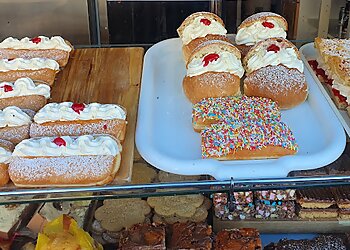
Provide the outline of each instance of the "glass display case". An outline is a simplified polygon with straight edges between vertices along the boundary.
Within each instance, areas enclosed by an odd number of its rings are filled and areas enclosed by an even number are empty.
[[[146,116],[166,105],[178,106],[170,94],[164,102],[161,92],[145,97],[145,86],[151,90],[154,85],[146,85],[145,69],[149,62],[147,58],[159,59],[156,70],[169,73],[175,79],[186,70],[182,60],[177,73],[177,66],[166,70],[167,54],[162,56],[151,54],[156,46],[160,47],[167,41],[176,41],[163,51],[173,52],[173,47],[181,51],[177,30],[185,18],[194,12],[205,11],[214,13],[221,17],[227,30],[229,40],[234,42],[237,27],[252,14],[265,11],[277,13],[285,17],[288,23],[287,38],[299,48],[314,41],[317,36],[327,38],[348,37],[346,15],[340,7],[350,8],[348,1],[314,0],[274,0],[254,1],[250,0],[172,1],[125,1],[103,0],[72,1],[64,0],[55,1],[45,0],[16,1],[0,0],[1,41],[8,37],[33,37],[41,34],[62,36],[74,45],[74,50],[66,67],[59,72],[51,91],[51,102],[72,101],[76,103],[88,103],[95,102],[120,104],[127,109],[127,129],[121,155],[121,164],[114,180],[106,185],[79,185],[67,187],[16,187],[12,182],[0,188],[0,204],[6,206],[22,204],[33,204],[29,213],[33,214],[47,204],[60,207],[59,211],[69,211],[61,207],[70,204],[83,204],[87,211],[82,224],[86,230],[91,231],[95,210],[102,206],[102,200],[127,199],[133,198],[143,200],[153,197],[174,197],[199,194],[211,199],[214,205],[207,216],[217,231],[233,227],[232,220],[239,227],[254,227],[265,233],[311,233],[348,232],[350,228],[348,220],[332,218],[332,221],[312,219],[304,221],[300,218],[294,218],[291,223],[287,217],[281,220],[248,220],[241,214],[233,220],[233,211],[240,205],[238,193],[254,193],[254,199],[263,192],[273,193],[277,190],[302,190],[309,188],[345,187],[350,184],[350,145],[343,127],[349,118],[345,118],[342,123],[337,121],[344,114],[335,115],[335,108],[330,98],[315,102],[314,96],[327,94],[320,84],[309,88],[318,93],[308,98],[316,108],[315,116],[329,112],[329,122],[326,118],[323,125],[314,124],[306,129],[305,135],[315,134],[316,140],[304,142],[309,148],[313,145],[318,149],[313,158],[307,158],[288,164],[283,161],[270,160],[275,165],[265,172],[263,160],[252,161],[253,170],[244,175],[240,174],[247,167],[244,163],[236,164],[234,171],[228,169],[231,165],[220,162],[221,166],[216,169],[219,161],[212,161],[204,167],[234,174],[217,175],[202,171],[196,161],[190,167],[184,159],[189,154],[169,161],[165,161],[168,150],[164,144],[177,145],[170,142],[154,142],[152,130],[143,122]],[[181,129],[176,127],[171,131],[156,127],[163,139],[169,140],[167,133],[174,133],[173,140],[181,138]],[[308,80],[317,81],[308,62],[311,58],[304,52],[304,70],[308,72]],[[144,144],[149,139],[161,149],[153,157],[149,156],[153,145]],[[292,117],[287,121],[301,124],[307,117]],[[141,104],[146,106],[152,102],[156,103],[149,113],[140,108]],[[303,156],[310,157],[314,152],[310,149],[303,151]],[[28,220],[23,220],[15,230],[28,225]],[[282,174],[273,174],[273,167],[277,172],[284,168],[288,169]],[[139,136],[142,130],[144,141],[134,139]],[[181,120],[188,110],[181,113],[176,119]],[[165,112],[162,118],[167,120],[171,114]],[[183,146],[187,150],[192,150],[191,144]],[[325,136],[317,138],[319,130]],[[254,203],[253,207],[259,212],[258,204]],[[287,111],[283,111],[282,118],[286,118]],[[176,58],[175,62],[178,66],[181,62]],[[184,171],[194,167],[196,171]],[[330,153],[332,157],[323,155]],[[220,206],[225,207],[223,213]],[[327,110],[319,108],[326,106]]]

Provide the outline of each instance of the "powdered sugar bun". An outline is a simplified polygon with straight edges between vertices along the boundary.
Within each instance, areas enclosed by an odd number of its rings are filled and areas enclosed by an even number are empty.
[[[201,99],[209,97],[236,96],[240,95],[240,78],[245,73],[240,60],[240,54],[237,48],[231,44],[223,41],[213,40],[202,44],[193,52],[187,65],[187,70],[186,75],[183,80],[183,86],[184,92],[188,99],[193,103],[199,102]]]
[[[226,35],[227,31],[223,22],[221,18],[213,13],[207,12],[197,12],[192,14],[185,19],[177,30],[178,34],[182,40],[184,45],[188,44],[192,40],[199,37],[204,37],[209,34],[222,35]]]
[[[263,41],[259,42],[251,48],[243,60],[243,64],[247,73],[250,73],[257,69],[271,65],[271,66],[275,66],[281,64],[289,68],[295,68],[302,72],[303,72],[303,63],[300,57],[300,54],[296,46],[287,40],[282,38],[270,38]]]
[[[120,153],[122,149],[120,143],[116,140],[109,136],[103,135],[87,135],[78,137],[48,137],[28,139],[23,141],[15,147],[9,169],[9,176],[16,186],[29,187],[52,186],[77,186],[102,185],[112,181],[120,165]]]
[[[281,16],[277,14],[270,12],[262,12],[253,15],[245,19],[237,29],[236,44],[244,44],[249,46],[254,44],[265,39],[273,37],[279,37],[286,38],[287,35],[286,32],[288,29],[288,25],[286,20]]]
[[[308,89],[305,77],[305,75],[296,69],[290,69],[282,65],[276,66],[270,66],[264,67],[254,71],[245,78],[244,83],[244,94],[248,96],[257,96],[269,98],[277,102],[281,109],[287,109],[292,108],[302,103],[306,100],[308,93]]]

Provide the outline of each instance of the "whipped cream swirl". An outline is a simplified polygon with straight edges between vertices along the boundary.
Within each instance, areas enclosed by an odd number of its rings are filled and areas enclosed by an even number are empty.
[[[187,76],[191,76],[190,77],[202,74],[208,72],[228,72],[235,75],[239,76],[240,78],[243,76],[244,72],[241,62],[234,54],[226,51],[220,53],[218,53],[219,57],[219,58],[210,62],[209,62],[207,66],[203,66],[205,65],[205,63],[203,59],[205,56],[202,58],[196,58],[194,59],[188,64],[187,69]]]
[[[24,112],[19,108],[14,106],[9,106],[2,110],[0,110],[0,128],[8,127],[12,127],[26,125],[30,123],[31,123],[31,119],[29,115]]]
[[[46,68],[54,70],[59,70],[59,64],[54,60],[46,58],[37,58],[27,59],[21,58],[17,58],[12,60],[4,59],[0,60],[0,72],[4,72],[18,70],[37,70],[41,69]]]
[[[226,35],[227,31],[222,25],[221,23],[213,19],[209,19],[211,23],[208,25],[203,24],[200,20],[204,18],[207,19],[207,17],[205,16],[198,16],[187,26],[184,28],[182,36],[182,41],[184,45],[188,44],[191,41],[199,37],[204,37],[209,34],[224,35]]]
[[[265,48],[258,51],[248,60],[247,64],[247,68],[246,70],[248,74],[260,68],[265,67],[270,65],[275,66],[281,64],[289,68],[294,68],[303,73],[304,67],[303,63],[298,57],[296,51],[292,48],[281,48],[277,53],[273,51],[267,51]]]
[[[44,84],[40,84],[36,85],[31,78],[18,78],[14,83],[8,82],[0,82],[0,99],[3,98],[15,97],[19,96],[38,95],[44,96],[46,99],[50,98],[50,88],[48,85]],[[8,86],[10,86],[12,90],[8,91]]]
[[[58,145],[54,142],[57,137],[46,137],[26,139],[21,142],[16,146],[12,155],[15,156],[64,156],[87,155],[110,155],[115,156],[121,152],[121,147],[112,137],[105,135],[96,136],[88,135],[78,136],[80,137],[63,136],[59,138],[60,142],[64,141],[65,145]]]
[[[333,80],[332,84],[332,88],[333,88],[339,91],[341,95],[345,97],[348,104],[349,102],[350,104],[350,86],[347,86],[342,84],[335,80]]]
[[[0,163],[8,163],[11,157],[11,152],[1,147],[0,148]]]
[[[70,52],[72,50],[71,46],[68,45],[62,37],[58,36],[54,36],[50,38],[45,36],[38,36],[37,38],[33,38],[38,40],[38,42],[33,42],[32,38],[25,37],[19,40],[19,39],[11,37],[9,37],[3,40],[0,44],[0,48],[3,49],[53,49],[57,49],[66,51]]]
[[[278,23],[273,20],[267,20],[275,26],[272,28],[264,27],[260,21],[256,22],[251,25],[247,27],[244,27],[238,30],[235,40],[238,45],[244,44],[248,46],[254,45],[256,43],[263,40],[266,40],[267,38],[278,37],[286,38],[287,35],[285,30],[281,27],[280,27]]]
[[[44,106],[34,117],[34,121],[39,124],[47,122],[62,121],[87,120],[102,119],[102,120],[121,119],[126,120],[126,113],[119,105],[113,104],[102,104],[96,103],[84,104],[84,108],[78,112],[74,111],[72,107],[73,103],[71,102],[64,102],[60,103],[50,103]]]

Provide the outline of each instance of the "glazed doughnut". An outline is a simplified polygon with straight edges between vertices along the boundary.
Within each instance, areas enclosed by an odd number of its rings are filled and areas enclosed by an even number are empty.
[[[0,44],[0,59],[5,59],[24,58],[28,59],[35,58],[48,58],[54,60],[58,63],[60,67],[64,67],[68,62],[70,54],[73,50],[73,46],[66,40],[59,36],[54,36],[50,38],[43,36],[40,36],[32,38],[25,37],[20,40],[16,38],[10,37],[3,40]]]
[[[188,99],[193,103],[199,102],[201,99],[211,97],[236,96],[241,95],[240,88],[240,78],[243,76],[244,72],[240,59],[241,58],[239,50],[233,45],[223,41],[213,40],[201,44],[192,54],[187,65],[187,73],[183,80],[183,90]]]
[[[112,181],[119,168],[121,159],[121,145],[118,141],[107,135],[83,135],[85,136],[73,137],[66,136],[60,137],[49,137],[33,138],[24,140],[15,147],[9,166],[9,174],[10,178],[15,185],[21,187],[25,187],[84,186],[103,185]]]
[[[67,102],[61,103],[50,103],[44,106],[34,117],[34,121],[30,128],[30,137],[55,136],[78,136],[86,134],[108,134],[123,142],[126,132],[126,112],[125,108],[116,104],[106,104],[92,103],[88,104]]]

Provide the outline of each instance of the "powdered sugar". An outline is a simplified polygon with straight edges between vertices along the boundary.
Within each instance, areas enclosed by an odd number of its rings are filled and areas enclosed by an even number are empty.
[[[257,13],[248,17],[241,23],[240,27],[244,25],[246,25],[246,23],[250,22],[254,22],[258,21],[262,18],[271,17],[269,16],[274,17],[281,17],[281,16],[275,13],[269,12],[259,12],[261,13]]]
[[[43,183],[48,185],[53,184],[74,184],[74,182],[81,184],[87,184],[95,182],[105,178],[107,175],[112,174],[114,157],[112,156],[101,155],[99,156],[80,156],[58,157],[38,157],[34,158],[18,157],[13,157],[9,166],[9,173],[11,178],[15,183],[33,185],[39,185]]]
[[[248,85],[253,85],[261,89],[267,89],[270,93],[281,94],[286,96],[290,94],[290,91],[297,93],[305,87],[306,81],[304,74],[295,69],[289,69],[281,65],[276,66],[268,66],[257,70],[253,72],[249,75],[247,77],[243,82]]]

